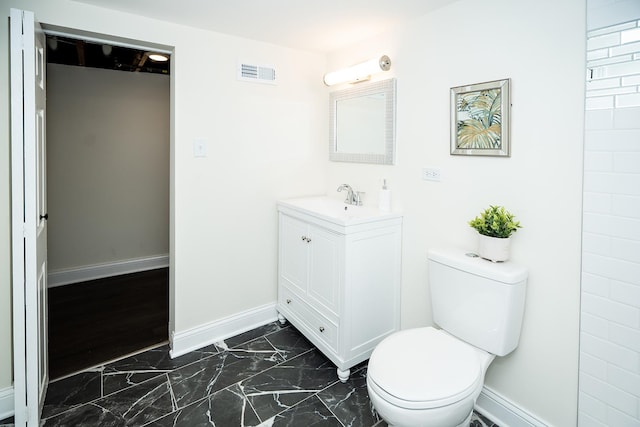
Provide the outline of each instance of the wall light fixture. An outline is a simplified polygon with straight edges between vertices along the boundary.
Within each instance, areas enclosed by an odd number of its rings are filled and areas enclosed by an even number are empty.
[[[331,72],[324,75],[324,82],[328,87],[340,83],[355,83],[371,79],[371,75],[383,71],[388,71],[391,67],[391,59],[386,55],[346,68]]]

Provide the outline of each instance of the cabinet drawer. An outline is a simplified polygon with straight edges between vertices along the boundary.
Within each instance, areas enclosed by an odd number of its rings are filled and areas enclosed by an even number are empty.
[[[318,338],[324,342],[335,351],[337,351],[338,326],[332,322],[285,287],[281,286],[279,290],[279,305],[283,314],[292,316],[306,327]]]

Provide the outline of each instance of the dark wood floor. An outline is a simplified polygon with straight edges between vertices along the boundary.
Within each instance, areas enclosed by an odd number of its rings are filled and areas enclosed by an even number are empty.
[[[51,288],[48,293],[49,309],[49,373],[52,380],[114,359],[168,340],[168,268],[159,269]]]

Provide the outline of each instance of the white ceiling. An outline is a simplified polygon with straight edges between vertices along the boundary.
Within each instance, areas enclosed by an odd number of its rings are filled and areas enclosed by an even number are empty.
[[[74,0],[84,3],[190,26],[267,42],[283,46],[321,52],[329,52],[386,31],[457,0],[241,0]]]

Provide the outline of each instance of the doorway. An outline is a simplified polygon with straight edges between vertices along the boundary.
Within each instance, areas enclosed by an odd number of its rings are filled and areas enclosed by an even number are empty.
[[[49,366],[51,380],[168,342],[169,302],[168,277],[169,253],[170,61],[156,62],[149,59],[150,50],[112,44],[108,41],[71,37],[57,33],[47,33],[47,170],[49,221]]]

